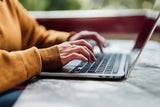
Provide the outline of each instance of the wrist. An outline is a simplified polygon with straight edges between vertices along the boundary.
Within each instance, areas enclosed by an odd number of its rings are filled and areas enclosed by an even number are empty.
[[[71,37],[72,37],[78,32],[73,31],[71,32],[70,33],[70,34],[67,40],[67,41],[71,41]]]
[[[42,70],[45,71],[49,71],[53,70],[51,71],[62,68],[63,65],[62,64],[60,59],[60,55],[57,45],[47,48],[43,49],[39,49],[39,50],[41,56],[42,64]]]

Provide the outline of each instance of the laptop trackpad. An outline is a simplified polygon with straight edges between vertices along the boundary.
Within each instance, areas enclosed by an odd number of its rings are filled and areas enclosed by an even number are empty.
[[[71,61],[66,65],[62,68],[62,71],[70,71],[76,67],[76,66],[82,62],[83,61],[78,60],[74,60],[72,61]]]

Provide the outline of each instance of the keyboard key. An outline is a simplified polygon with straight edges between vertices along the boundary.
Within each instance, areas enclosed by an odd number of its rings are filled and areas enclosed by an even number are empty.
[[[117,54],[98,54],[96,55],[97,61],[95,62],[82,62],[71,71],[71,73],[95,73],[100,74],[104,73],[105,74],[109,74],[114,73],[114,74],[118,72],[118,67],[120,63],[121,57],[121,55]]]

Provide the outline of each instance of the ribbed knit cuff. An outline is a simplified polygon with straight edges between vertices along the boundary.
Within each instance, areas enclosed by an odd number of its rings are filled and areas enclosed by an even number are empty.
[[[53,73],[55,69],[56,70],[62,68],[63,65],[62,64],[60,59],[60,55],[57,45],[53,46],[48,48],[40,49],[39,50],[42,60],[42,70],[45,71],[53,71]]]

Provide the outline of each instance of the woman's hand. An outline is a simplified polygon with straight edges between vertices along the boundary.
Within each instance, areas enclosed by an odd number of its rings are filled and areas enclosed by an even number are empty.
[[[78,33],[77,33],[69,38],[69,41],[73,41],[81,39],[89,39],[94,40],[97,44],[101,51],[102,52],[103,52],[102,48],[104,48],[106,43],[105,37],[104,39],[100,34],[96,33],[98,32],[90,31],[82,31]]]
[[[64,43],[58,45],[58,47],[60,54],[61,61],[63,65],[65,65],[69,62],[75,59],[81,60],[84,61],[96,61],[96,59],[93,52],[93,47],[90,45],[92,44],[90,44],[84,40],[77,40],[75,41],[64,42]]]

